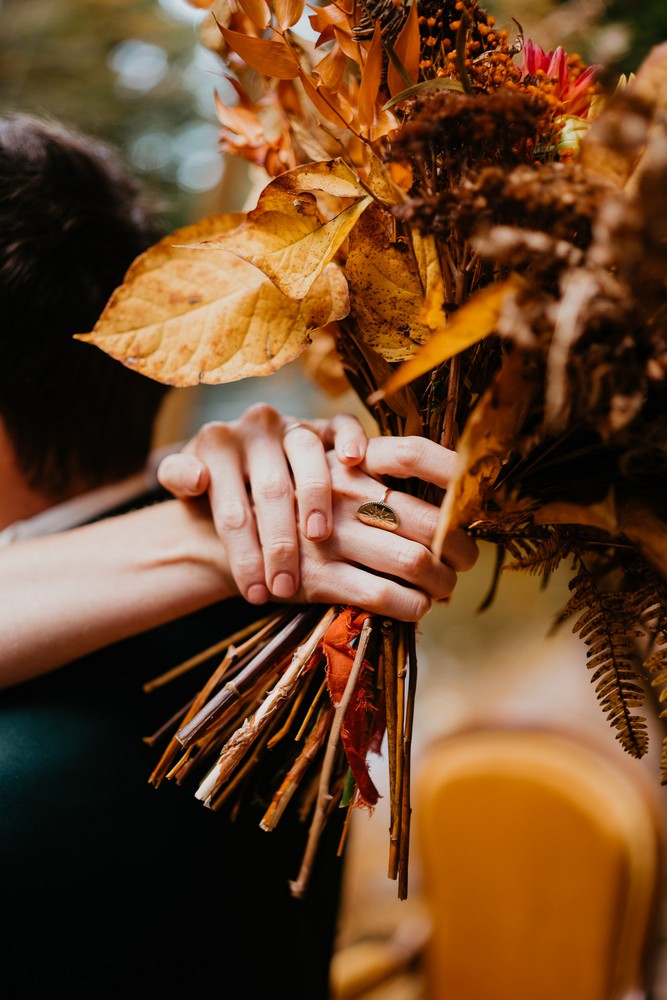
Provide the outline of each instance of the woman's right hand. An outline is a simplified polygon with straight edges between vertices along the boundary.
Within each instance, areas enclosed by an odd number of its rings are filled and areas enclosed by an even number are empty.
[[[436,558],[430,548],[439,516],[439,507],[394,488],[384,500],[399,517],[399,525],[394,531],[360,522],[356,510],[365,502],[382,500],[385,490],[381,477],[390,476],[393,480],[417,478],[445,489],[451,480],[456,462],[455,453],[421,437],[379,437],[368,440],[366,459],[361,467],[343,466],[330,452],[329,463],[332,477],[334,530],[327,540],[317,543],[301,538],[301,585],[295,599],[306,602],[352,604],[373,613],[406,621],[419,621],[435,602],[449,599],[456,584],[458,573],[471,569],[478,558],[478,547],[465,531],[458,529],[447,538],[441,559]]]

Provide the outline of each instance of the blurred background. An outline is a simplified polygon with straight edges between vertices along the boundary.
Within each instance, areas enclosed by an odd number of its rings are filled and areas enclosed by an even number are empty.
[[[231,100],[221,61],[201,43],[212,16],[182,0],[0,0],[0,111],[20,110],[57,116],[116,144],[159,202],[167,231],[210,214],[243,208],[254,183],[243,164],[219,153],[214,93]],[[435,608],[420,627],[420,669],[413,748],[414,767],[431,740],[476,720],[503,718],[561,724],[596,735],[613,755],[622,753],[597,704],[589,678],[583,645],[566,624],[553,636],[548,635],[552,621],[567,599],[568,566],[542,589],[533,577],[506,574],[491,608],[478,613],[492,576],[493,552],[483,547],[477,567],[461,577],[450,605]],[[667,5],[661,0],[565,0],[516,0],[485,4],[500,25],[517,26],[546,50],[560,44],[591,62],[601,62],[629,74],[656,43],[667,38]],[[398,902],[395,884],[387,878],[388,824],[384,797],[372,818],[363,813],[353,819],[340,937],[340,948],[363,937],[389,935],[420,898],[419,856],[412,855],[410,899]],[[272,377],[173,392],[162,432],[169,441],[187,437],[204,419],[236,417],[250,403],[264,399],[295,416],[323,415],[348,409],[365,418],[353,393],[334,399],[323,395],[294,361]],[[650,755],[636,765],[658,786],[661,733],[654,733]],[[409,1000],[421,994],[412,980],[396,992],[376,995]],[[382,756],[373,775],[383,795],[386,788]]]

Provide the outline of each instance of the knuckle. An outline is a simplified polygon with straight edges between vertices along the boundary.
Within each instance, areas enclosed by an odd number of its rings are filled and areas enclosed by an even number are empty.
[[[265,402],[258,402],[253,404],[244,412],[243,416],[239,419],[239,423],[247,425],[252,429],[265,428],[269,428],[275,426],[280,418],[278,413],[273,406]]]
[[[249,583],[259,579],[263,579],[264,571],[264,567],[261,559],[255,556],[251,552],[247,552],[236,557],[233,561],[233,570],[236,580]]]
[[[216,446],[230,438],[231,434],[231,430],[229,426],[221,421],[208,421],[200,427],[195,436],[195,451],[206,450],[211,447]]]
[[[418,579],[432,567],[432,555],[427,549],[420,545],[412,544],[402,547],[398,554],[397,563],[400,574],[406,579]]]
[[[217,528],[221,533],[228,534],[232,534],[241,531],[248,527],[252,520],[252,515],[250,509],[241,503],[235,503],[230,499],[216,514],[215,520]]]
[[[263,478],[261,481],[252,484],[252,490],[255,500],[261,502],[270,502],[292,497],[293,491],[291,484],[288,478],[284,476],[277,474]]]
[[[271,538],[271,540],[264,545],[265,555],[273,564],[281,564],[289,562],[295,555],[296,548],[290,539],[279,539]]]

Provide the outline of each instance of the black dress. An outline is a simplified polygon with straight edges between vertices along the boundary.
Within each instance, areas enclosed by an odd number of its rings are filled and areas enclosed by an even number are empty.
[[[193,676],[146,695],[142,683],[221,639],[261,612],[239,600],[231,600],[113,645],[47,675],[0,693],[0,886],[3,926],[0,936],[0,992],[4,1000],[56,997],[60,1000],[106,1000],[112,998],[263,998],[279,993],[305,1000],[327,998],[329,963],[335,937],[342,868],[336,849],[343,817],[328,825],[305,898],[293,899],[288,883],[298,872],[308,830],[293,811],[270,834],[259,829],[260,809],[242,811],[236,821],[204,807],[189,788],[165,781],[157,790],[147,781],[160,753],[142,742],[195,693]],[[208,677],[211,663],[200,668]]]

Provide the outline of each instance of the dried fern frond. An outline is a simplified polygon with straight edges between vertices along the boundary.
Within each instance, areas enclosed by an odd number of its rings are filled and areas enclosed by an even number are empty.
[[[624,750],[637,759],[644,756],[648,749],[648,735],[646,717],[633,714],[632,710],[645,704],[645,693],[642,681],[640,661],[635,640],[642,637],[644,631],[638,626],[632,593],[599,590],[595,577],[580,554],[574,554],[576,572],[569,585],[573,594],[558,618],[562,621],[575,614],[579,615],[572,629],[587,645],[588,666],[593,672],[591,678],[599,703]]]
[[[643,626],[648,640],[648,651],[643,661],[642,666],[651,687],[655,691],[659,707],[659,716],[661,720],[667,719],[667,707],[663,707],[667,701],[667,588],[663,580],[655,574],[651,574],[647,582],[635,592],[636,616]],[[661,751],[660,776],[661,784],[667,784],[667,731],[663,737]]]

